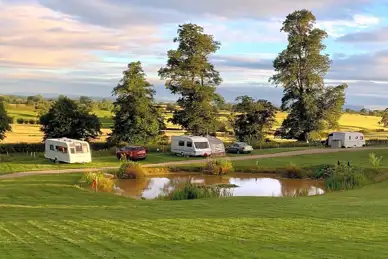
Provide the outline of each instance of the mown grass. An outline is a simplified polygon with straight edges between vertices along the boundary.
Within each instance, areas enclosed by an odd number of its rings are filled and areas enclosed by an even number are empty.
[[[47,175],[0,181],[0,254],[2,259],[12,258],[353,258],[388,258],[388,225],[385,218],[388,213],[388,197],[386,193],[388,182],[372,185],[357,190],[334,193],[314,197],[284,198],[271,198],[239,197],[182,201],[163,201],[155,200],[139,201],[104,193],[95,193],[75,187],[80,175]]]
[[[36,158],[22,154],[14,154],[9,156],[1,155],[0,170],[0,174],[17,172],[32,171],[43,170],[60,169],[83,168],[95,168],[120,166],[120,161],[116,157],[116,156],[105,151],[100,151],[96,152],[92,152],[93,162],[89,164],[54,164],[43,158],[43,154],[37,154]],[[180,157],[167,153],[149,153],[146,160],[139,161],[140,164],[159,163],[174,161],[194,160],[199,158],[190,158]],[[307,148],[279,148],[275,149],[255,150],[253,154],[269,154],[278,153],[296,150],[303,150]]]
[[[324,164],[330,164],[335,165],[339,161],[344,164],[350,163],[351,166],[368,167],[372,167],[372,166],[369,160],[369,156],[370,150],[360,150],[356,152],[341,152],[321,154],[302,155],[286,157],[280,157],[266,158],[255,160],[233,161],[234,168],[239,171],[246,169],[253,168],[269,169],[270,168],[282,168],[287,165],[291,163],[297,166],[306,168]],[[384,156],[380,164],[381,168],[388,168],[388,149],[378,149],[372,151],[378,156]]]

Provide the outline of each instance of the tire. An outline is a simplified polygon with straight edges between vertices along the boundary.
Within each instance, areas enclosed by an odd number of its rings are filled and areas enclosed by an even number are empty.
[[[55,158],[54,161],[55,164],[59,164],[58,158]]]

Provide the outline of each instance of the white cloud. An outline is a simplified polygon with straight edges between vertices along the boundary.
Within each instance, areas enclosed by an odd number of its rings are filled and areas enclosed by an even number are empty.
[[[378,25],[381,19],[375,16],[370,16],[357,14],[353,16],[351,20],[335,20],[321,21],[317,21],[317,27],[326,30],[329,36],[335,37],[335,38],[343,36],[348,33],[348,29],[354,29],[359,30],[370,27]]]

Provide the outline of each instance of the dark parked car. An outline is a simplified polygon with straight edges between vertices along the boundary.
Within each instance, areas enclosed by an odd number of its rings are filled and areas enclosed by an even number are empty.
[[[238,154],[243,153],[251,153],[253,150],[252,146],[251,146],[244,142],[234,142],[230,147],[226,148],[226,152],[229,153],[234,153]]]
[[[138,160],[142,160],[146,158],[147,156],[147,149],[141,146],[127,146],[122,148],[121,148],[115,152],[118,159],[122,159],[123,158],[127,160],[131,160],[133,161]]]

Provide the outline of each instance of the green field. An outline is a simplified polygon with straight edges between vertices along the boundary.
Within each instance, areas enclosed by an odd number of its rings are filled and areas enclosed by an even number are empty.
[[[388,258],[388,226],[387,222],[388,208],[387,182],[371,185],[357,190],[327,194],[315,197],[281,198],[265,198],[243,197],[182,201],[135,200],[104,193],[95,193],[75,187],[80,175],[51,175],[30,177],[0,181],[0,254],[2,259],[27,258],[203,258],[347,258]]]
[[[43,170],[81,168],[91,168],[110,167],[119,166],[120,164],[115,155],[106,151],[97,151],[93,153],[93,162],[89,164],[54,164],[45,159],[41,153],[38,154],[34,157],[24,154],[15,154],[8,156],[4,155],[0,155],[0,174],[19,172]],[[148,153],[147,159],[139,163],[161,163],[171,161],[178,161],[194,159],[197,158],[188,158],[180,157],[167,153]],[[275,149],[256,150],[251,154],[267,154],[284,152],[296,150],[303,150],[308,148],[279,148]],[[232,154],[229,156],[236,156]]]
[[[344,114],[339,121],[340,126],[339,130],[344,131],[362,131],[365,135],[367,139],[388,139],[388,128],[385,132],[383,126],[377,123],[382,119],[380,117],[360,115],[358,114]],[[14,124],[12,132],[7,133],[7,138],[2,142],[5,143],[25,142],[30,143],[42,141],[42,134],[39,129],[39,125],[30,125],[26,124],[22,125]],[[37,115],[32,106],[27,106],[22,104],[18,105],[9,104],[7,109],[10,116],[16,119],[18,118],[29,119],[37,119]],[[95,112],[102,122],[103,130],[103,135],[97,140],[104,141],[110,131],[110,127],[112,126],[111,112],[107,111],[97,110]],[[184,131],[180,130],[178,125],[171,124],[167,121],[172,115],[170,112],[163,115],[166,120],[167,126],[170,130],[165,131],[167,136],[178,135],[184,134]],[[284,119],[286,118],[287,114],[283,112],[279,112],[276,118],[276,122],[273,130],[279,127]],[[226,116],[230,113],[221,110],[219,119],[226,120]],[[232,141],[233,138],[220,138],[226,141]],[[271,138],[274,136],[267,136]]]

